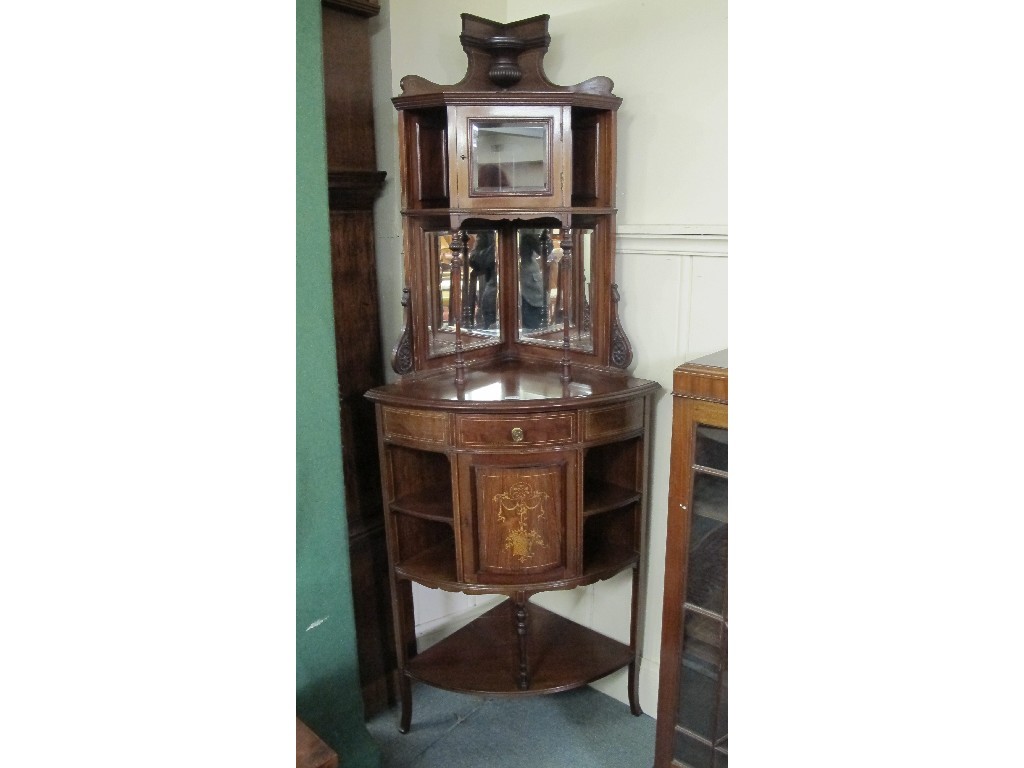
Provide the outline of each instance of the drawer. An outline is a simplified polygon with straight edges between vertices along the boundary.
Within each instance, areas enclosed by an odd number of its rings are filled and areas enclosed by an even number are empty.
[[[644,399],[637,399],[607,407],[590,409],[583,412],[582,416],[583,426],[583,439],[588,441],[606,437],[635,432],[643,427],[644,413]]]
[[[570,444],[576,442],[575,415],[571,413],[553,413],[549,414],[514,416],[480,416],[472,415],[460,416],[456,422],[459,447],[528,447]]]
[[[401,441],[433,445],[445,445],[449,442],[448,433],[449,414],[443,412],[382,407],[382,432],[386,441],[397,439]]]

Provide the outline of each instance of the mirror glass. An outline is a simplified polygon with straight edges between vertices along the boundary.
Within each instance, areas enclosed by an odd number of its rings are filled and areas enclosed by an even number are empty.
[[[563,339],[563,317],[569,317],[570,347],[575,350],[593,352],[593,339],[591,326],[593,229],[577,228],[572,230],[572,258],[567,260],[562,245],[562,229],[531,229],[521,228],[516,231],[517,274],[519,291],[518,326],[517,341],[561,348]]]
[[[461,271],[462,295],[461,325],[463,349],[468,350],[500,343],[500,324],[498,314],[498,233],[493,230],[470,230],[467,254]],[[455,323],[451,263],[451,231],[429,231],[424,233],[430,273],[431,298],[429,336],[429,353],[431,357],[453,353],[455,349]]]
[[[470,120],[471,138],[470,194],[478,196],[520,194],[551,193],[548,153],[550,121],[542,120]]]

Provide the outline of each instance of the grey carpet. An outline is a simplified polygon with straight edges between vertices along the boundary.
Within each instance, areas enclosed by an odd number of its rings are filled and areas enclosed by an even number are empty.
[[[654,752],[655,720],[646,714],[635,718],[626,705],[590,687],[560,693],[525,697],[486,697],[452,693],[421,684],[413,684],[412,726],[407,734],[397,732],[399,711],[396,707],[373,718],[366,726],[381,748],[383,768],[572,768],[652,768]]]

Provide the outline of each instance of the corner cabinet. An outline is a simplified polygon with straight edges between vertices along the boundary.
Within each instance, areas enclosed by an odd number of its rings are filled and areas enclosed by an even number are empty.
[[[377,408],[396,628],[402,704],[401,732],[408,731],[411,718],[410,678],[454,691],[484,694],[530,694],[556,692],[580,686],[628,666],[630,705],[638,715],[637,603],[643,538],[650,401],[657,384],[629,378],[613,382],[581,375],[562,395],[530,400],[543,380],[511,366],[501,376],[473,372],[462,391],[446,378],[405,382],[371,392]],[[585,586],[625,570],[633,572],[633,611],[628,644],[618,642],[527,602],[535,592]],[[416,652],[411,583],[470,594],[506,594],[510,599],[420,654]]]
[[[551,693],[584,685],[627,666],[630,706],[638,716],[638,636],[643,588],[651,400],[660,385],[627,374],[633,351],[618,319],[615,277],[615,119],[620,102],[608,77],[597,77],[572,86],[556,86],[544,75],[542,61],[550,42],[547,15],[504,24],[463,13],[460,41],[469,61],[466,75],[455,85],[439,85],[413,75],[403,77],[397,107],[404,239],[404,329],[393,351],[392,366],[400,380],[366,392],[375,405],[402,711],[399,729],[406,733],[412,720],[411,679],[460,692],[509,695]],[[537,592],[579,588],[626,571],[633,573],[628,643],[616,641],[528,602]],[[420,652],[415,635],[412,583],[443,590],[506,595],[506,601],[437,644]]]
[[[728,383],[727,350],[679,366],[674,372],[672,443],[670,465],[670,479],[655,768],[727,768],[728,755],[727,714],[728,668],[727,533],[728,513]]]

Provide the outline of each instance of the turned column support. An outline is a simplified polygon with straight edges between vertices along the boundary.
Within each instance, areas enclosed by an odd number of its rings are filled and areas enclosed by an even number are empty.
[[[528,611],[527,607],[528,597],[525,592],[516,592],[511,601],[514,625],[518,641],[518,675],[517,684],[520,690],[527,690],[530,685],[530,674],[528,660]]]
[[[469,239],[465,231],[460,229],[453,236],[451,246],[452,255],[450,285],[451,294],[450,299],[450,314],[454,315],[455,329],[455,366],[456,372],[455,383],[462,386],[465,381],[465,365],[461,333],[462,321],[462,269]]]
[[[570,310],[575,311],[575,306],[570,307],[569,298],[570,275],[572,274],[572,255],[573,251],[572,238],[572,230],[568,228],[563,228],[561,242],[562,256],[559,266],[559,293],[561,297],[561,308],[563,324],[562,356],[561,363],[561,382],[568,383],[571,379],[570,334]]]

